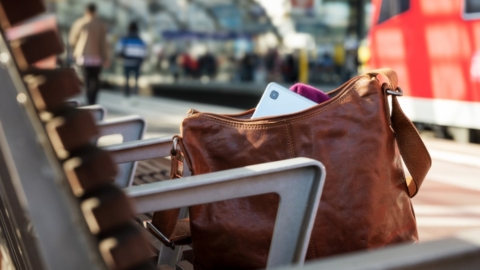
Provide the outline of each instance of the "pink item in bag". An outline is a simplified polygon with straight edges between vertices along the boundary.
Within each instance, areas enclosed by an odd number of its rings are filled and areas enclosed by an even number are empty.
[[[290,90],[317,103],[319,104],[324,102],[330,99],[330,97],[326,94],[320,90],[311,86],[301,83],[297,83],[290,88]]]

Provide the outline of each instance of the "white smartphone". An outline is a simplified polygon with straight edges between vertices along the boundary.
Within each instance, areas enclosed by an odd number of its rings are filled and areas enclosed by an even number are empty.
[[[276,83],[269,83],[251,119],[270,116],[274,116],[293,113],[301,111],[309,108],[318,104]]]

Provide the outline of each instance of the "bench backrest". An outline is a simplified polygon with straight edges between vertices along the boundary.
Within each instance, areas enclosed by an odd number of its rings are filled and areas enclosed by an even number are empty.
[[[150,254],[145,237],[133,225],[131,219],[134,215],[127,198],[121,190],[109,183],[115,175],[115,165],[108,155],[91,144],[91,140],[99,134],[91,113],[64,104],[65,100],[80,93],[80,86],[73,70],[69,69],[44,69],[32,68],[36,62],[62,53],[63,48],[56,29],[44,29],[37,33],[27,33],[32,29],[38,29],[33,24],[43,25],[41,19],[29,20],[44,13],[45,8],[42,0],[20,0],[14,1],[0,0],[0,77],[1,83],[0,98],[0,239],[5,246],[10,263],[17,269],[102,269],[113,268],[124,269],[138,266],[138,269],[151,269],[148,262]],[[102,215],[116,209],[115,205],[123,205],[122,216]],[[98,206],[85,207],[85,199],[96,199]],[[5,32],[17,34],[13,40],[7,40]],[[126,256],[120,256],[126,249],[135,251]],[[25,27],[24,21],[31,25]],[[128,242],[122,246],[122,241]]]

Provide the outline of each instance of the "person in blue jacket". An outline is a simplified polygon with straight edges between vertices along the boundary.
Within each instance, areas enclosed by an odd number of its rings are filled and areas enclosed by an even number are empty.
[[[138,80],[140,73],[140,69],[143,61],[147,55],[147,47],[145,43],[139,36],[139,28],[137,22],[132,22],[129,26],[128,33],[125,37],[121,38],[117,44],[116,49],[117,54],[123,59],[124,73],[126,81],[125,90],[125,96],[128,97],[131,95],[130,90],[129,79],[133,72],[135,80],[135,87],[132,92],[132,94],[137,94],[138,90]]]

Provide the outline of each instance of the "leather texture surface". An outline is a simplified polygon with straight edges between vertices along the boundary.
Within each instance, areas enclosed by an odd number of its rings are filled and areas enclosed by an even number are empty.
[[[387,69],[356,77],[330,93],[331,100],[301,112],[289,115],[249,120],[253,110],[237,115],[222,115],[194,112],[184,120],[181,129],[183,138],[180,142],[187,163],[193,174],[201,174],[261,163],[297,157],[306,157],[318,160],[326,166],[327,176],[306,259],[314,259],[359,250],[376,248],[395,243],[418,241],[415,216],[410,201],[410,195],[415,195],[431,164],[428,153],[413,125],[399,108],[397,100],[393,98],[393,117],[390,121],[386,90],[375,76],[383,73],[388,79],[389,88],[396,89],[397,79],[393,71]],[[190,207],[191,229],[195,259],[195,269],[252,269],[265,268],[279,199],[275,194],[264,195]],[[407,187],[398,146],[403,154],[409,157],[405,161],[413,178],[415,187]]]

